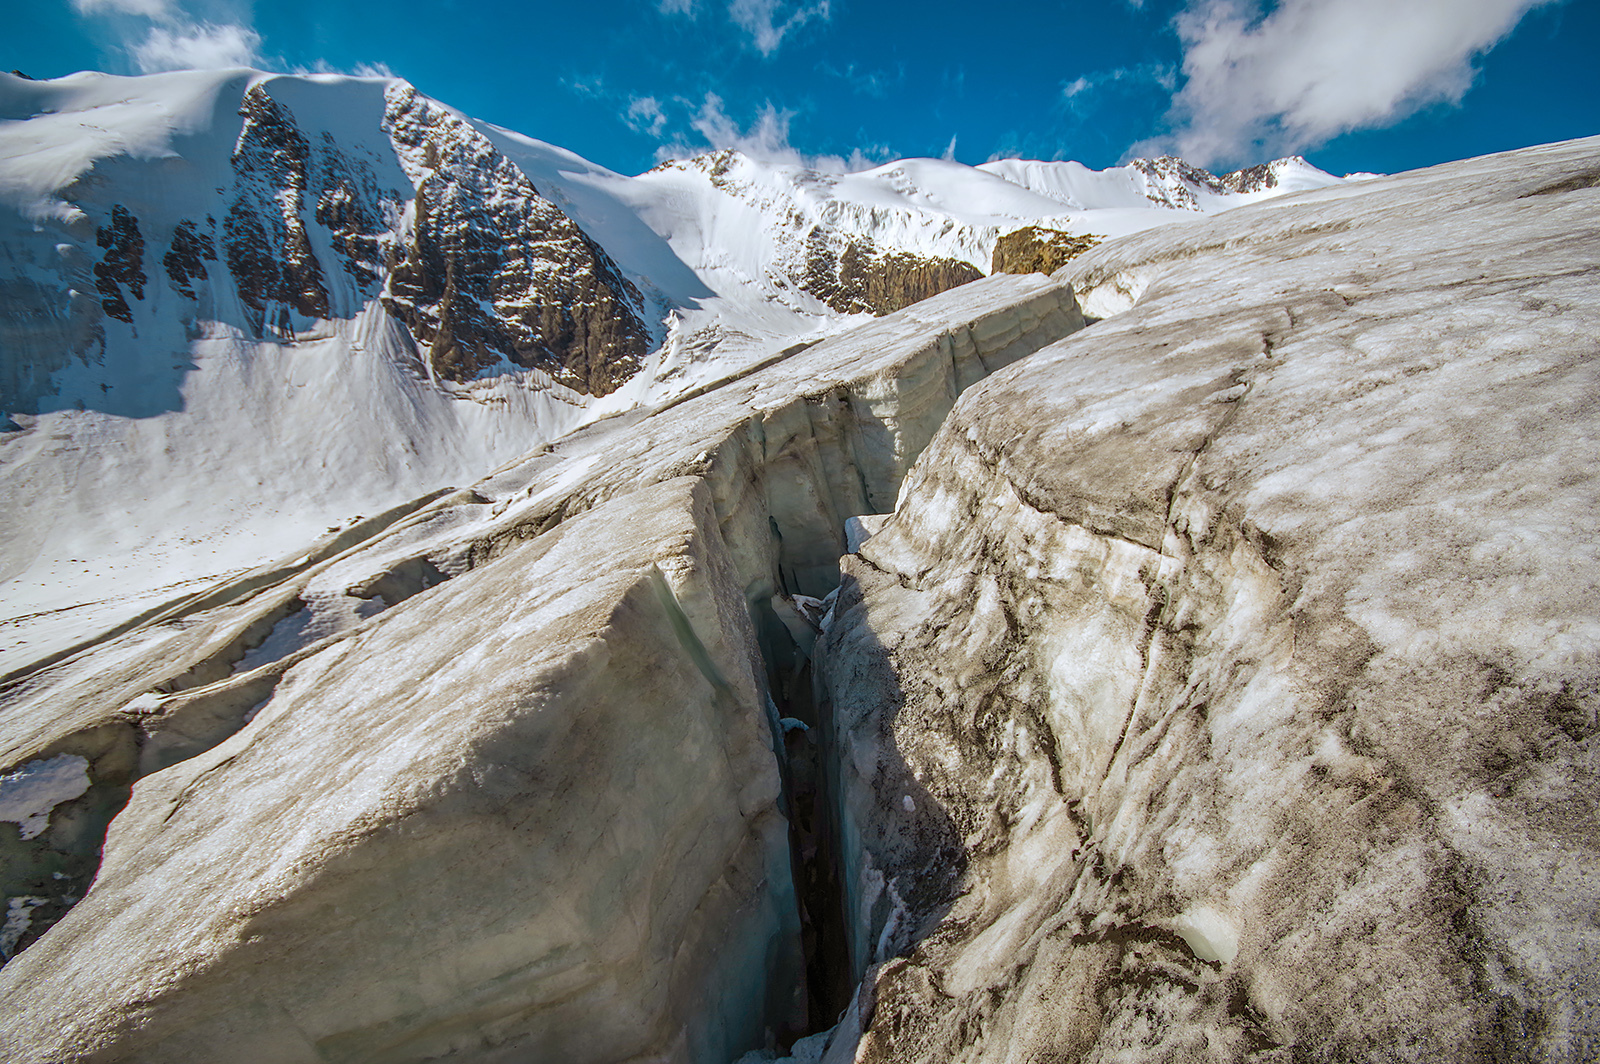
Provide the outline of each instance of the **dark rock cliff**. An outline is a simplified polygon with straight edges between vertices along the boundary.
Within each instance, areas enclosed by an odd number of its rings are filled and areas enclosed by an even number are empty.
[[[328,292],[302,216],[312,149],[290,114],[258,83],[246,93],[239,113],[246,119],[232,158],[238,178],[237,194],[224,222],[224,246],[228,264],[238,284],[241,299],[252,313],[252,323],[259,333],[269,324],[269,311],[276,308],[279,320],[274,324],[287,333],[286,310],[291,309],[308,318],[326,318],[329,313]]]
[[[433,372],[458,380],[471,379],[503,361],[543,370],[568,387],[599,396],[613,391],[637,371],[650,342],[641,314],[641,298],[606,253],[557,207],[542,197],[524,174],[465,121],[416,94],[408,85],[391,89],[385,124],[417,185],[414,218],[407,241],[396,249],[384,305],[424,343]]]
[[[132,323],[132,311],[122,291],[123,286],[137,300],[143,300],[143,288],[146,277],[143,266],[144,240],[135,217],[120,203],[113,208],[109,226],[101,226],[97,232],[97,245],[104,250],[103,257],[93,268],[97,288],[102,297],[102,306],[106,314],[121,321]]]
[[[200,231],[193,221],[182,221],[175,227],[170,247],[162,261],[174,290],[191,299],[198,298],[194,283],[206,280],[208,276],[204,262],[217,260],[217,255],[212,237]]]

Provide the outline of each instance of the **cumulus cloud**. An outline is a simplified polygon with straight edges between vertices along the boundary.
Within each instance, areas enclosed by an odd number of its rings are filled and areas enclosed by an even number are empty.
[[[1168,149],[1199,165],[1242,162],[1264,152],[1279,155],[1311,149],[1347,131],[1389,126],[1433,103],[1458,103],[1477,75],[1474,61],[1506,37],[1529,10],[1559,0],[1282,0],[1268,12],[1255,0],[1192,0],[1175,22],[1184,50],[1184,85],[1174,97],[1169,117],[1175,132],[1134,148],[1134,153]]]
[[[732,148],[752,157],[779,163],[804,164],[805,158],[789,145],[789,129],[794,112],[775,108],[770,102],[765,103],[749,126],[743,129],[725,112],[722,98],[714,93],[707,93],[699,111],[690,121],[690,127],[715,149]]]
[[[850,173],[872,168],[893,157],[887,145],[876,145],[853,149],[848,156],[828,154],[811,155],[800,152],[790,144],[789,131],[794,112],[776,108],[770,102],[764,103],[750,123],[743,127],[726,112],[722,97],[708,92],[688,123],[711,149],[732,148],[754,159],[781,164],[802,166],[826,173]],[[678,138],[656,150],[657,161],[686,158],[707,151],[705,146],[696,147]]]
[[[170,28],[159,26],[153,27],[146,38],[131,49],[132,60],[142,73],[184,69],[214,69],[257,65],[261,38],[256,32],[244,26],[203,23]]]
[[[828,21],[831,16],[830,0],[817,0],[813,3],[792,4],[781,0],[731,0],[728,10],[732,20],[749,34],[753,45],[764,56],[770,55],[778,49],[786,35],[813,20]]]

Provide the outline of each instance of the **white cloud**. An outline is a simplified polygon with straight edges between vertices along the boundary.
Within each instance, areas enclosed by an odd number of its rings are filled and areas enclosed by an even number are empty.
[[[697,7],[696,0],[659,0],[658,9],[664,14],[678,14],[693,17],[697,14]]]
[[[805,158],[789,145],[789,128],[794,112],[776,109],[770,102],[764,104],[753,122],[744,130],[723,110],[723,100],[714,93],[707,93],[702,106],[689,125],[715,149],[734,148],[754,158],[780,163],[805,164]]]
[[[1265,14],[1256,0],[1192,0],[1175,22],[1184,47],[1184,86],[1174,97],[1169,117],[1175,132],[1134,148],[1133,152],[1170,149],[1200,166],[1248,161],[1262,153],[1281,155],[1311,149],[1347,131],[1389,126],[1433,103],[1458,103],[1477,76],[1473,61],[1504,39],[1529,10],[1556,0],[1283,0]]]
[[[810,4],[791,4],[783,0],[731,0],[728,10],[733,21],[750,34],[752,43],[765,57],[776,51],[787,34],[813,20],[827,21],[831,17],[830,0],[818,0]]]
[[[714,93],[707,93],[702,104],[690,121],[691,128],[702,137],[710,149],[732,148],[754,159],[781,164],[802,166],[827,173],[849,173],[873,168],[894,157],[886,144],[853,149],[849,156],[803,154],[789,143],[789,126],[795,112],[775,108],[770,102],[764,104],[750,124],[743,128],[725,112],[722,98]],[[708,149],[687,144],[680,138],[662,146],[656,153],[658,161],[686,158],[703,152]]]
[[[153,26],[145,40],[130,49],[134,62],[142,73],[183,69],[213,69],[255,65],[259,58],[258,51],[261,41],[259,34],[245,26],[204,24],[181,25],[175,29]]]
[[[941,156],[941,158],[947,161],[954,161],[957,142],[957,135],[953,134],[949,143]]]
[[[660,136],[667,119],[659,101],[654,97],[631,97],[625,119],[630,127],[639,132],[646,133],[651,136]]]
[[[141,16],[152,19],[165,19],[171,16],[172,8],[169,0],[72,0],[72,6],[81,15],[123,14]]]

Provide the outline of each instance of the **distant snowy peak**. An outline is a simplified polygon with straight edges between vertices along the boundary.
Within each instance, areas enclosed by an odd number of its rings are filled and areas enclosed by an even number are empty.
[[[859,173],[827,173],[791,163],[762,162],[729,148],[660,165],[637,180],[650,185],[682,187],[697,182],[748,210],[766,238],[765,274],[803,283],[814,249],[826,247],[835,258],[851,247],[874,256],[909,255],[930,261],[963,263],[987,273],[999,237],[1027,226],[1112,237],[1178,219],[1173,212],[1211,213],[1272,196],[1323,187],[1342,181],[1295,156],[1219,176],[1170,156],[1138,160],[1121,167],[1096,172],[1078,163],[1001,160],[974,167],[947,160],[904,159]]]
[[[1131,208],[1159,208],[1210,213],[1277,195],[1322,188],[1367,175],[1334,176],[1317,168],[1298,156],[1280,159],[1219,176],[1172,156],[1136,159],[1124,166],[1095,171],[1075,162],[1045,162],[1015,159],[994,160],[977,168],[1076,210]]]
[[[875,187],[868,176],[828,174],[800,166],[761,162],[734,150],[726,149],[657,167],[637,180],[665,195],[687,192],[702,201],[702,247],[688,251],[691,259],[711,268],[734,270],[777,297],[809,296],[833,312],[886,314],[984,275],[986,234],[938,209],[912,181],[882,176]]]

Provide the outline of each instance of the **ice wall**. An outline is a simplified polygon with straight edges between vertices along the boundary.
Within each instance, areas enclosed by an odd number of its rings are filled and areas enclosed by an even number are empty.
[[[833,624],[818,645],[836,741],[854,962],[868,973],[856,1012],[871,1016],[856,1061],[1187,1060],[1586,1060],[1600,1048],[1596,857],[1600,633],[1594,619],[1600,484],[1593,467],[1599,139],[1499,155],[1230,212],[1176,235],[1144,234],[1094,250],[1063,274],[1087,291],[1120,290],[1126,309],[980,384],[965,395],[907,479],[895,514],[847,560]]]

